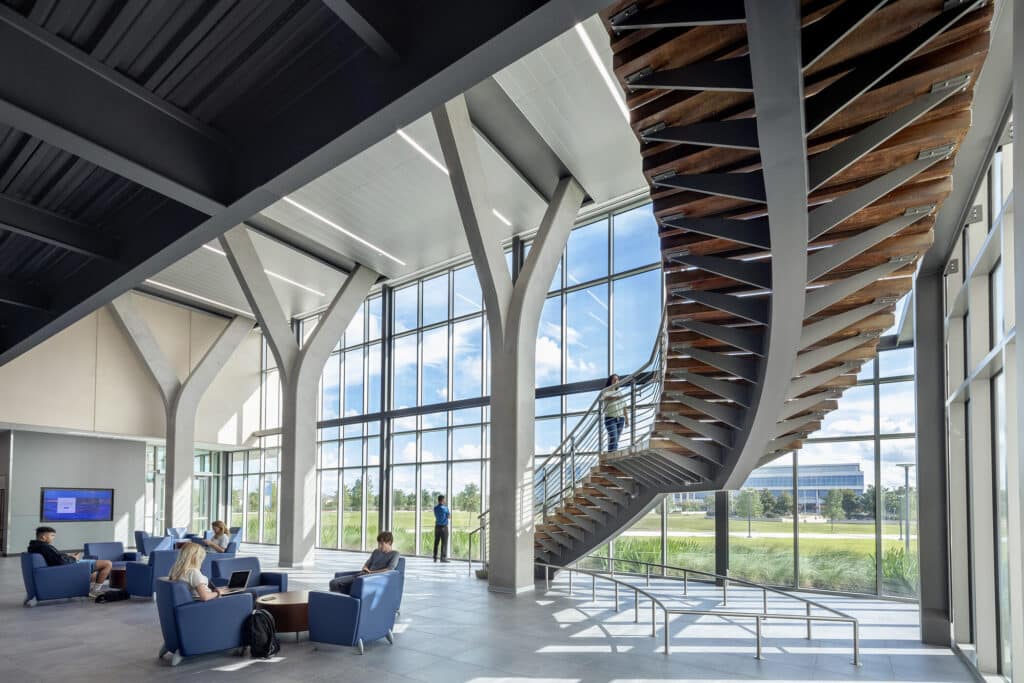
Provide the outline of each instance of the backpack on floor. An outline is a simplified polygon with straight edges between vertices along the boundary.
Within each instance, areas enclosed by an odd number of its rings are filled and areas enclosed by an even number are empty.
[[[95,603],[108,603],[130,599],[130,596],[127,590],[119,589],[114,590],[110,590],[103,592],[95,598]]]
[[[256,608],[243,625],[243,632],[244,644],[250,648],[250,657],[265,659],[272,657],[280,651],[280,644],[276,634],[276,624],[274,618],[268,611]]]

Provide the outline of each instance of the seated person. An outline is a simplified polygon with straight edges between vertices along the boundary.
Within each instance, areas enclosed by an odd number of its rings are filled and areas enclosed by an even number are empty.
[[[378,545],[362,568],[360,572],[338,577],[330,581],[329,587],[330,591],[348,594],[352,583],[357,579],[363,576],[390,571],[397,568],[401,554],[392,548],[393,540],[393,534],[389,531],[383,531],[378,534],[376,539]]]
[[[230,543],[230,536],[227,528],[224,522],[218,520],[213,522],[211,526],[213,530],[214,534],[213,538],[204,540],[203,543],[208,549],[214,552],[221,553],[226,552],[227,548]]]
[[[181,581],[186,583],[189,587],[193,598],[202,601],[207,601],[221,596],[220,589],[210,589],[208,579],[201,573],[201,566],[207,552],[199,544],[191,543],[182,547],[176,560],[169,573],[168,578],[173,581]]]
[[[48,566],[56,566],[81,562],[90,564],[90,597],[97,597],[102,591],[102,586],[109,576],[112,566],[112,562],[108,560],[100,560],[82,559],[82,552],[70,554],[60,552],[53,544],[56,537],[56,529],[46,526],[41,526],[36,528],[36,538],[28,544],[27,552],[42,555]]]

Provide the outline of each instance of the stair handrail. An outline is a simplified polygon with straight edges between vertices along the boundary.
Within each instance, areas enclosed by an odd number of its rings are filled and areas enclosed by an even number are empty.
[[[638,369],[609,387],[603,388],[561,444],[535,468],[534,478],[535,492],[534,499],[535,517],[542,521],[548,511],[570,495],[579,483],[600,460],[601,453],[605,451],[604,398],[607,392],[629,387],[630,425],[628,439],[624,433],[621,440],[628,443],[628,449],[632,450],[647,441],[652,433],[659,409],[666,368],[665,361],[667,342],[666,315],[663,308],[658,333],[647,361]],[[558,476],[557,484],[552,491],[548,480]],[[569,476],[565,476],[567,463],[569,467]],[[643,426],[637,425],[641,418]]]
[[[639,596],[643,595],[651,601],[651,636],[655,637],[657,628],[656,607],[661,607],[663,614],[663,654],[670,655],[670,620],[673,615],[714,616],[728,619],[749,618],[755,620],[756,659],[763,659],[762,644],[762,623],[768,619],[776,620],[805,621],[807,628],[807,640],[812,638],[811,622],[818,621],[829,623],[849,623],[852,628],[853,666],[861,666],[860,651],[859,620],[838,610],[783,592],[786,595],[808,603],[806,615],[782,613],[769,613],[766,599],[763,605],[763,611],[759,612],[669,607],[650,592],[618,578],[606,571],[581,569],[577,566],[579,561],[566,565],[557,565],[537,561],[534,565],[545,569],[545,590],[551,591],[551,569],[565,571],[568,576],[568,594],[572,596],[572,578],[573,572],[591,576],[592,580],[591,594],[592,600],[596,600],[596,579],[611,581],[614,585],[614,610],[619,611],[619,587],[624,586],[634,592],[634,623],[639,623]],[[810,614],[811,604],[833,613],[831,616]],[[766,590],[781,591],[749,582],[743,582]],[[679,577],[660,576],[664,579],[679,580]],[[712,574],[696,570],[686,570],[702,574]],[[722,604],[727,607],[727,592]],[[726,577],[720,577],[730,581],[742,581]]]

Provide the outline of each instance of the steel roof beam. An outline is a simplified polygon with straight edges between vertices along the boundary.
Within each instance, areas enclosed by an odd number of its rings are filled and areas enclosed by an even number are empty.
[[[660,223],[666,227],[685,230],[708,236],[727,240],[763,249],[770,249],[770,239],[768,222],[766,218],[757,218],[746,220],[713,217],[707,218],[690,218],[682,216],[663,218]]]
[[[0,278],[0,302],[21,308],[49,313],[51,304],[50,298],[46,292],[33,286],[15,282],[4,278]]]
[[[324,4],[337,15],[340,20],[345,24],[372,50],[385,61],[390,64],[396,64],[400,61],[400,57],[394,48],[361,12],[354,7],[352,3],[347,0],[323,0]]]
[[[0,5],[0,63],[18,67],[5,69],[0,82],[0,120],[19,130],[208,215],[216,213],[232,200],[233,162],[224,136],[169,104],[61,38],[42,29],[9,8]]]
[[[90,226],[0,194],[0,229],[5,230],[93,258],[116,260],[116,248],[114,242]]]

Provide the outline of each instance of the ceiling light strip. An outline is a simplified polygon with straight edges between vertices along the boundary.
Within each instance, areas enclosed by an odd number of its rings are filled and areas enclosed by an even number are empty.
[[[144,283],[157,287],[185,296],[229,310],[236,312],[250,318],[253,317],[252,313],[200,295],[189,291],[150,279],[146,279]]]
[[[324,298],[326,294],[308,286],[302,284],[270,270],[264,269],[264,271],[268,276],[273,277],[287,283],[311,293]],[[226,258],[226,253],[223,251],[209,245],[203,245],[203,248]]]
[[[574,28],[595,66],[601,75],[608,89],[625,119],[627,123],[630,123],[630,114],[625,102],[623,94],[619,90],[611,75],[600,57],[594,45],[582,24],[583,23],[577,23]]]
[[[407,266],[406,262],[403,261],[359,236],[321,215],[288,197],[281,197],[284,201],[331,227],[354,240],[402,266]]]

